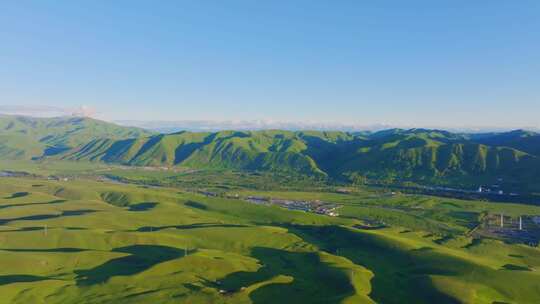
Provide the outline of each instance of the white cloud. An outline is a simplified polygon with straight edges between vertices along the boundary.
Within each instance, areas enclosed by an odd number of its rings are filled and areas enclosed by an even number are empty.
[[[351,124],[332,122],[293,122],[269,120],[233,120],[223,121],[201,120],[162,121],[145,121],[123,120],[117,120],[116,123],[128,126],[135,126],[167,133],[185,130],[192,131],[208,131],[231,130],[266,130],[270,129],[291,130],[332,130],[347,131],[370,130],[378,130],[392,127],[388,125],[373,125]]]
[[[67,109],[71,111],[71,115],[78,116],[90,117],[94,117],[96,114],[96,109],[92,107],[84,105],[80,106],[80,107],[72,109]]]
[[[0,105],[0,114],[29,116],[40,117],[74,116],[93,117],[97,114],[95,109],[89,106],[83,105],[79,107],[61,107],[41,105]]]

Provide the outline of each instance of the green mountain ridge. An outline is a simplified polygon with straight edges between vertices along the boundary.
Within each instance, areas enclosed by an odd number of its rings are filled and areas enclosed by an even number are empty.
[[[123,127],[110,123],[89,118],[76,117],[39,118],[33,117],[0,115],[0,157],[4,159],[29,159],[36,158],[58,154],[93,140],[101,138],[119,139],[132,138],[151,135],[153,132],[137,128]]]
[[[246,132],[223,131],[214,133],[200,133],[184,132],[164,135],[164,134],[129,140],[114,141],[106,139],[93,141],[69,152],[61,155],[60,159],[71,160],[102,161],[112,163],[141,166],[182,166],[194,168],[232,169],[247,170],[271,170],[295,172],[320,176],[325,175],[310,156],[304,153],[308,148],[305,142],[298,139],[297,133],[282,131],[268,131]]]
[[[6,159],[15,158],[19,159],[40,157],[61,160],[100,162],[132,166],[181,167],[196,169],[222,169],[281,172],[356,182],[371,180],[389,182],[411,181],[432,184],[456,185],[468,187],[485,183],[494,183],[501,180],[524,189],[538,189],[540,184],[540,158],[529,143],[539,137],[536,133],[520,131],[479,135],[461,134],[440,130],[418,129],[393,129],[370,133],[265,130],[260,131],[182,132],[167,134],[154,134],[144,130],[124,127],[86,118],[70,118],[38,119],[18,117],[0,117],[0,157]]]
[[[501,133],[497,133],[485,136],[474,140],[479,143],[496,146],[504,146],[511,147],[540,157],[540,134],[533,132],[522,130],[516,130],[509,132]]]
[[[271,131],[196,133],[187,132],[165,135],[160,135],[132,140],[102,142],[98,141],[91,143],[62,156],[65,160],[87,160],[141,166],[176,166],[200,169],[227,169],[292,172],[314,176],[357,181],[365,180],[412,181],[441,184],[454,184],[462,179],[491,182],[501,178],[515,184],[527,184],[539,180],[538,170],[540,166],[538,157],[510,147],[485,145],[467,140],[458,135],[442,133],[438,131],[415,131],[399,132],[373,138],[342,133]]]

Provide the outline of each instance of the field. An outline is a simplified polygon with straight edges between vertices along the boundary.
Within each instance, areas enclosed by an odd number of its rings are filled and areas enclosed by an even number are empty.
[[[0,6],[0,84],[0,304],[540,304],[540,118],[540,1],[323,1],[4,1]]]
[[[214,197],[195,192],[204,179],[191,177],[188,187],[161,187],[96,180],[93,174],[85,174],[62,181],[48,180],[42,176],[0,178],[0,281],[1,303],[368,303],[536,303],[540,298],[540,248],[488,238],[477,238],[471,232],[485,215],[503,212],[509,216],[540,214],[540,206],[457,200],[358,188],[347,194],[333,192],[316,184],[304,191],[280,188],[266,189],[246,182],[257,177],[241,178],[224,188],[217,176],[204,190],[222,190]],[[339,218],[248,203],[242,197],[259,196],[287,199],[330,201],[341,205]],[[123,176],[164,180],[168,175],[126,171]],[[54,165],[56,175],[82,170],[65,165]],[[23,168],[36,174],[52,171],[52,167],[32,168]]]

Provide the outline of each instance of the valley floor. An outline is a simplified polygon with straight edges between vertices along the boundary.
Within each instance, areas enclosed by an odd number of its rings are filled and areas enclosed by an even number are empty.
[[[509,216],[540,214],[540,207],[515,204],[491,203],[364,191],[348,194],[313,191],[275,191],[240,189],[228,190],[216,197],[176,188],[121,184],[84,179],[54,181],[33,177],[1,177],[0,182],[0,303],[476,303],[540,303],[540,248],[523,244],[509,244],[493,238],[477,237],[473,230],[483,224],[483,217],[502,212]],[[279,199],[328,201],[341,205],[339,218],[251,203],[228,196],[259,196]]]

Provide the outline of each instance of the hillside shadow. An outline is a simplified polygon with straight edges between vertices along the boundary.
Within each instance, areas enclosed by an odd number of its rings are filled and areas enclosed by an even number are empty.
[[[17,192],[15,193],[14,193],[10,196],[8,197],[3,198],[5,199],[12,199],[24,197],[28,196],[31,193],[27,192]]]
[[[61,217],[74,216],[78,216],[87,214],[97,212],[97,210],[86,209],[82,209],[80,210],[76,210],[62,211]]]
[[[59,214],[52,214],[34,215],[15,218],[5,219],[0,219],[0,225],[4,225],[11,222],[18,221],[34,221],[45,220],[63,217],[78,216],[87,214],[97,212],[96,210],[86,209],[82,209],[80,210],[75,210],[63,211]]]
[[[10,249],[0,248],[0,251],[17,252],[31,252],[38,253],[36,252],[49,253],[76,253],[81,252],[88,251],[88,249],[78,248],[72,248],[68,247],[66,248],[58,248],[38,249]]]
[[[160,135],[156,135],[152,136],[148,139],[131,159],[128,163],[133,164],[137,158],[143,155],[161,141],[161,139],[166,135],[162,134],[158,134]]]
[[[13,207],[28,206],[41,205],[58,204],[66,202],[66,200],[53,200],[53,201],[34,203],[28,203],[16,204],[0,205],[0,209],[10,208]]]
[[[12,284],[13,283],[34,282],[48,280],[51,278],[31,275],[3,275],[1,276],[0,277],[0,285]]]
[[[315,136],[303,134],[301,134],[301,138],[305,141],[308,148],[304,151],[305,154],[317,160],[323,159],[331,153],[336,150],[336,147],[343,142],[339,141],[338,143],[331,142]]]
[[[175,156],[174,163],[175,165],[179,164],[184,161],[190,156],[198,149],[203,147],[209,143],[205,140],[204,142],[194,143],[192,143],[180,145],[175,149]]]
[[[474,238],[467,244],[461,247],[465,249],[470,249],[474,247],[479,246],[482,242],[483,241],[479,238]]]
[[[529,267],[516,265],[512,264],[506,264],[504,265],[503,265],[501,270],[522,271],[533,271]]]
[[[257,271],[253,272],[242,271],[233,273],[220,280],[219,286],[207,283],[208,287],[219,288],[226,294],[238,292],[251,285],[271,279],[279,275],[285,275],[293,278],[291,283],[271,283],[258,288],[249,294],[250,299],[256,304],[265,303],[340,303],[347,297],[353,294],[354,288],[351,284],[349,278],[342,269],[335,268],[321,261],[318,254],[313,252],[291,252],[272,248],[260,247],[254,247],[249,255],[255,258],[263,265]]]
[[[111,192],[104,192],[100,194],[100,197],[104,202],[117,207],[125,207],[129,205],[130,203],[130,199],[129,197],[126,193],[114,191],[109,191]]]
[[[110,148],[108,149],[107,150],[105,154],[102,158],[103,161],[107,162],[111,162],[115,161],[122,155],[130,149],[135,142],[137,140],[132,138],[133,139],[129,139],[119,140],[112,144]]]
[[[143,203],[139,203],[130,205],[129,206],[128,210],[131,211],[137,212],[142,211],[146,211],[150,210],[154,208],[159,204],[155,202],[141,202]]]
[[[175,150],[175,157],[174,164],[177,165],[181,163],[187,159],[195,152],[200,149],[201,149],[210,144],[218,137],[218,133],[212,133],[207,136],[200,142],[195,142],[186,144],[182,144],[178,146]],[[240,137],[241,138],[250,136],[242,132],[234,132],[227,136],[221,137],[217,139],[220,142],[236,137]]]
[[[157,226],[146,226],[138,228],[135,232],[154,232],[159,231],[165,229],[173,229],[186,230],[190,229],[213,228],[219,227],[224,228],[238,228],[249,227],[245,225],[233,224],[210,223],[193,223],[195,224],[179,225]]]
[[[202,210],[206,210],[209,208],[206,205],[198,202],[192,201],[188,201],[184,203],[184,205],[190,207]]]
[[[401,149],[410,149],[422,147],[426,146],[428,143],[426,139],[416,137],[412,137],[412,138],[405,139],[400,141],[396,147],[396,148]]]
[[[42,230],[45,228],[43,227],[25,227],[15,230],[4,230],[0,231],[0,233],[4,233],[21,232],[26,232],[33,231]]]
[[[65,146],[50,146],[46,148],[45,148],[42,156],[52,156],[57,155],[70,150],[70,148]]]
[[[470,273],[475,268],[465,261],[447,256],[443,256],[431,250],[404,250],[397,247],[389,241],[367,233],[360,233],[338,226],[314,226],[286,225],[290,232],[317,246],[322,250],[345,257],[357,264],[366,267],[374,273],[371,283],[372,290],[369,295],[375,302],[385,304],[392,303],[459,303],[458,301],[437,290],[431,281],[430,275],[454,275]]]
[[[80,286],[85,286],[104,283],[108,281],[111,277],[118,276],[127,276],[136,274],[144,271],[160,263],[179,258],[187,254],[184,250],[167,246],[153,245],[134,245],[113,249],[112,252],[127,253],[127,256],[112,259],[100,265],[90,269],[84,270],[79,270],[75,271],[76,275],[76,284]],[[191,251],[187,253],[192,253],[195,251]]]
[[[75,227],[69,226],[71,227],[62,227],[67,230],[76,231],[89,230],[88,228],[84,227]]]
[[[455,237],[450,235],[446,235],[442,237],[441,237],[432,241],[435,243],[441,245],[443,245],[450,241],[455,239]]]

